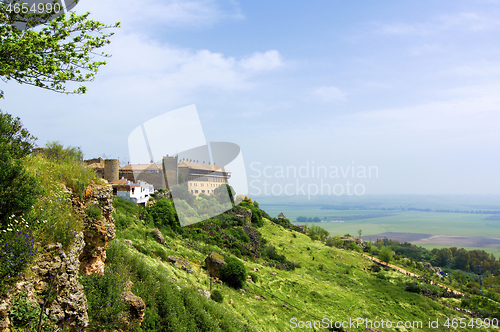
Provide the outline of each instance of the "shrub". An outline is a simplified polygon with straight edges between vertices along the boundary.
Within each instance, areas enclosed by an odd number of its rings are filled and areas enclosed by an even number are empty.
[[[239,258],[243,257],[242,256],[242,255],[239,249],[237,248],[233,248],[230,250],[232,254]]]
[[[408,282],[407,284],[406,282],[405,289],[406,291],[416,293],[420,293],[421,291],[421,285],[415,282]]]
[[[337,235],[333,237],[329,237],[326,242],[326,245],[331,247],[335,247],[339,248],[344,246],[344,240],[341,239],[340,236]]]
[[[254,283],[258,282],[258,275],[253,272],[250,272],[249,275]]]
[[[164,249],[160,248],[159,249],[155,249],[154,252],[155,256],[159,257],[164,261],[168,261],[168,255],[166,251]]]
[[[379,265],[375,264],[371,266],[372,272],[377,272],[381,271],[381,267]]]
[[[223,302],[223,296],[222,292],[221,292],[217,289],[215,289],[212,293],[210,298],[216,302],[221,303]]]
[[[98,205],[89,205],[85,210],[86,213],[88,217],[95,220],[99,220],[101,217],[101,210]]]
[[[146,210],[148,215],[153,219],[154,223],[157,227],[163,226],[167,227],[168,226],[173,229],[177,229],[181,227],[177,219],[176,211],[173,205],[172,201],[166,198],[161,198],[163,199],[158,200],[156,204]]]
[[[309,230],[308,234],[311,238],[312,239],[324,240],[329,234],[329,232],[319,226],[313,225]]]
[[[245,266],[240,260],[232,257],[228,257],[230,258],[226,258],[226,264],[222,266],[220,270],[221,278],[226,283],[230,286],[237,289],[242,287],[247,275]]]
[[[41,310],[37,302],[32,303],[25,292],[21,292],[18,296],[14,298],[13,304],[9,312],[9,317],[12,321],[14,327],[22,327],[27,328],[30,330],[34,330],[38,322]]]
[[[362,251],[361,247],[360,247],[354,242],[349,241],[347,244],[347,249],[354,251],[362,252],[360,251]]]

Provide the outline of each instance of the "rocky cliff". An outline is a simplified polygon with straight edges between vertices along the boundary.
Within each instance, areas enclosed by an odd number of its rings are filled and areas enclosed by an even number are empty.
[[[87,302],[82,286],[77,279],[80,266],[79,258],[85,247],[84,236],[81,232],[76,234],[73,242],[69,249],[65,251],[59,243],[52,244],[43,249],[42,253],[38,255],[30,269],[8,294],[0,302],[0,332],[10,332],[11,321],[9,317],[9,312],[20,296],[25,293],[31,303],[39,306],[53,323],[64,324],[78,328],[83,328],[88,325]]]
[[[115,228],[114,221],[111,214],[113,210],[112,201],[112,185],[93,185],[88,187],[85,192],[83,202],[77,198],[73,198],[73,205],[74,209],[84,222],[84,235],[86,244],[80,257],[81,266],[79,271],[84,274],[104,273],[104,263],[106,259],[106,250],[108,243],[115,238]],[[86,211],[91,206],[98,206],[102,214],[100,218],[94,218],[89,216]]]
[[[87,302],[82,286],[78,280],[79,273],[86,274],[103,273],[107,245],[115,236],[115,230],[114,221],[111,215],[113,210],[112,201],[112,185],[93,185],[88,187],[84,194],[83,200],[73,194],[72,199],[73,208],[83,222],[84,230],[75,234],[74,240],[67,250],[63,250],[62,245],[58,243],[51,244],[43,248],[39,248],[40,252],[29,270],[0,301],[0,332],[9,332],[12,325],[9,313],[21,295],[27,297],[34,307],[34,311],[43,311],[52,322],[58,325],[70,326],[75,330],[82,330],[88,325]],[[89,206],[99,206],[100,216],[88,216],[87,210]]]

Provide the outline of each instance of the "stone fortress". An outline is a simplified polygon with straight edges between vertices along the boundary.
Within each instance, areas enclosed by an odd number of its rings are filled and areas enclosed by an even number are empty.
[[[186,159],[179,160],[177,156],[166,156],[162,158],[162,163],[138,164],[133,165],[129,164],[120,168],[118,159],[107,159],[97,158],[84,161],[88,166],[94,168],[101,178],[105,179],[112,183],[117,181],[124,180],[134,183],[144,182],[153,185],[155,189],[169,189],[174,186],[179,184],[186,183],[188,191],[192,194],[197,196],[202,193],[209,195],[213,194],[214,190],[222,184],[227,184],[230,177],[230,172],[214,164],[202,162],[196,160]]]

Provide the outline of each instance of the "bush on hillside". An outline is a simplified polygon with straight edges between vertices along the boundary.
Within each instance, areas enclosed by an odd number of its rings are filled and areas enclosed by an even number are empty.
[[[314,240],[319,240],[323,241],[328,235],[329,237],[329,232],[322,228],[318,226],[314,225],[312,225],[308,232],[309,237]]]
[[[223,301],[223,295],[221,291],[217,289],[213,291],[211,295],[211,299],[215,301],[215,302],[222,303]]]
[[[410,283],[406,283],[405,288],[406,291],[416,293],[420,293],[422,288],[421,285],[415,282],[408,282]]]
[[[25,160],[28,155],[32,150],[35,139],[23,126],[19,118],[14,118],[9,114],[0,112],[0,219],[0,230],[5,230],[9,221],[9,217],[16,216],[20,216],[28,212],[35,203],[37,198],[42,194],[42,190],[36,177],[27,171]]]
[[[251,279],[254,283],[258,282],[258,275],[256,273],[252,272],[250,272],[249,275],[251,278]]]
[[[148,208],[146,211],[147,216],[152,219],[152,220],[157,227],[163,226],[167,226],[173,229],[181,228],[179,222],[177,218],[176,211],[171,200],[166,198],[162,198],[156,202],[156,204]]]
[[[229,256],[226,260],[226,264],[221,267],[220,272],[222,280],[232,287],[238,289],[242,287],[247,275],[245,266],[240,260]]]
[[[90,321],[89,329],[97,331],[107,329],[119,329],[124,327],[124,322],[122,318],[126,312],[126,306],[122,299],[122,295],[125,285],[127,275],[123,271],[108,265],[103,275],[97,274],[81,277],[81,283],[83,285],[89,308],[88,313]]]

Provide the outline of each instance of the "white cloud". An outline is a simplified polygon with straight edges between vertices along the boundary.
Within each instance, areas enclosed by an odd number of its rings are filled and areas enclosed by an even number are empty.
[[[91,0],[85,0],[74,9],[79,12],[91,11],[94,17],[102,21],[107,22],[121,21],[124,29],[127,29],[132,26],[136,29],[141,29],[151,24],[158,26],[183,27],[206,27],[220,22],[224,20],[240,20],[245,18],[238,5],[234,1],[216,0],[149,0],[143,4],[133,0],[109,0],[105,1]]]
[[[430,21],[418,23],[397,22],[389,23],[376,22],[374,31],[379,34],[388,35],[427,35],[439,33],[445,31],[473,31],[475,32],[497,28],[500,24],[500,20],[496,17],[481,13],[471,13],[464,12],[447,15],[443,15],[436,17]]]
[[[254,86],[253,81],[254,76],[259,73],[264,73],[283,66],[284,62],[278,51],[273,50],[262,53],[255,53],[248,57],[240,59],[207,50],[192,50],[173,46],[149,40],[136,34],[118,36],[112,43],[108,52],[114,55],[103,74],[104,80],[111,81],[118,86],[135,91],[139,90],[145,93],[162,94],[180,94],[199,88],[234,90],[248,89]]]
[[[343,101],[347,100],[346,98],[346,94],[338,88],[334,86],[322,86],[312,91],[313,95],[320,98],[321,100],[326,102]]]
[[[264,53],[256,52],[251,56],[240,61],[240,66],[245,70],[252,72],[256,72],[274,69],[279,67],[283,65],[282,58],[278,51],[272,50]]]

